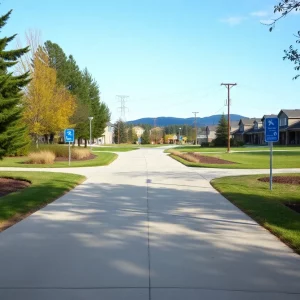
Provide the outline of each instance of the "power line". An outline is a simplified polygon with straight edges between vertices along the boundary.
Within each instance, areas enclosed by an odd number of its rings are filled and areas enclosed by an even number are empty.
[[[120,102],[120,107],[118,107],[118,108],[120,112],[120,117],[124,122],[126,119],[126,111],[128,111],[128,108],[126,106],[126,99],[130,96],[124,95],[116,95],[116,97],[120,99],[117,100]]]
[[[222,83],[221,86],[225,86],[227,88],[228,92],[227,107],[228,105],[228,152],[230,152],[230,90],[232,87],[237,85],[237,83]]]
[[[197,145],[197,135],[198,137],[197,132],[197,114],[200,112],[191,112],[194,114],[195,118],[194,122],[195,126],[195,145]]]

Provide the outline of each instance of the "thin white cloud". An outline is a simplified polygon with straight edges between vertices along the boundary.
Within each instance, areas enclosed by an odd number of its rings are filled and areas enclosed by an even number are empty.
[[[229,26],[234,26],[239,25],[243,21],[246,19],[243,17],[229,17],[227,18],[219,20],[224,23],[231,25]]]
[[[268,25],[272,24],[274,21],[275,20],[269,19],[264,19],[259,21],[261,22],[260,23]]]
[[[261,10],[262,11],[258,11],[250,13],[251,16],[256,17],[265,17],[270,15],[270,12],[269,11],[265,11]]]

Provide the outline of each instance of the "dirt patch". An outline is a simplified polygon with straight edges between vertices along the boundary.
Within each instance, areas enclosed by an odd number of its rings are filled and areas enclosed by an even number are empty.
[[[188,153],[191,155],[196,159],[197,159],[199,163],[206,164],[237,164],[234,162],[225,160],[214,157],[206,156],[193,153]]]
[[[92,154],[90,154],[89,157],[81,158],[82,159],[77,159],[71,158],[71,161],[82,161],[91,160],[97,157],[96,155]],[[62,157],[56,157],[55,160],[55,162],[60,161],[68,161],[69,159],[70,158]]]
[[[293,210],[297,212],[298,213],[300,213],[300,203],[285,203],[284,205]]]
[[[0,197],[8,194],[25,188],[29,186],[30,184],[30,183],[26,181],[13,179],[9,178],[0,178]]]
[[[285,184],[300,185],[300,176],[274,176],[273,179],[273,183]],[[264,178],[260,178],[257,180],[264,182],[269,182],[269,177],[262,177]]]

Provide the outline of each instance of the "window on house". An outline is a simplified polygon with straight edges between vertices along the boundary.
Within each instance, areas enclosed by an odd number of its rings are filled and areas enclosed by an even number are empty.
[[[281,118],[280,121],[280,126],[286,126],[287,124],[287,118]]]

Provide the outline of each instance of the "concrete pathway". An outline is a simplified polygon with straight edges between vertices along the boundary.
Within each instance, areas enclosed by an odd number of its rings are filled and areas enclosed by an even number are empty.
[[[42,169],[42,171],[79,173],[86,175],[88,179],[81,185],[48,206],[0,234],[0,299],[44,300],[103,299],[141,300],[224,299],[252,300],[257,299],[300,299],[300,257],[226,200],[209,185],[210,179],[221,176],[258,173],[267,173],[267,170],[248,170],[202,169],[188,168],[166,156],[159,148],[138,150],[120,154],[119,159],[107,167],[60,169]],[[20,169],[27,172],[31,169]]]

